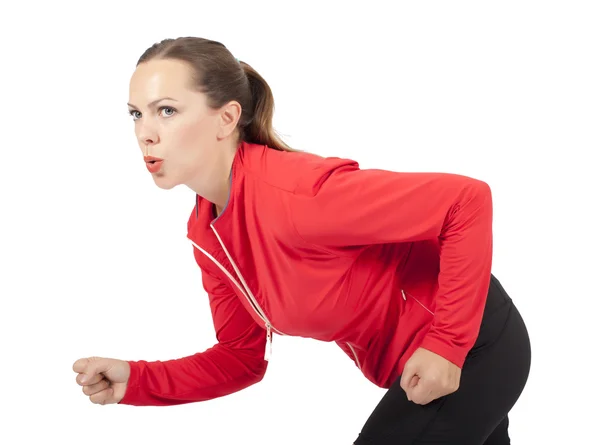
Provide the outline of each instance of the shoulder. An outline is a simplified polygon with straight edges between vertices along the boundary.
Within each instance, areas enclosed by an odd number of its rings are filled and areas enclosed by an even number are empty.
[[[290,152],[273,149],[267,146],[245,143],[240,156],[240,164],[245,176],[251,177],[264,185],[297,195],[306,196],[314,196],[320,187],[329,176],[337,171],[359,169],[358,161],[350,159],[335,157],[326,157],[304,151]]]

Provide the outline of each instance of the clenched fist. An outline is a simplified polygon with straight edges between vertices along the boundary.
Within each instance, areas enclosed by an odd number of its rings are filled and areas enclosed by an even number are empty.
[[[77,373],[76,382],[83,387],[83,393],[87,395],[92,403],[104,405],[119,403],[124,397],[130,373],[130,366],[126,361],[114,359],[97,357],[90,357],[77,360],[73,365],[73,371]]]
[[[459,387],[462,369],[441,356],[423,348],[418,348],[407,362],[403,371],[400,384],[402,388],[406,392],[408,399],[417,404],[424,405],[429,403],[434,400],[457,391]]]

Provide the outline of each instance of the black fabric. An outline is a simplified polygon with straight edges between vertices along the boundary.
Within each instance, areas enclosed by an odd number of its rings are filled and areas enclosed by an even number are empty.
[[[510,445],[508,430],[508,414],[521,394],[528,378],[531,364],[531,349],[528,331],[519,312],[497,278],[492,275],[481,326],[477,341],[469,353],[462,369],[460,387],[456,392],[440,398],[426,405],[419,405],[409,401],[400,385],[400,376],[386,393],[365,424],[354,445],[400,445],[409,444],[430,445],[434,444],[455,445]]]

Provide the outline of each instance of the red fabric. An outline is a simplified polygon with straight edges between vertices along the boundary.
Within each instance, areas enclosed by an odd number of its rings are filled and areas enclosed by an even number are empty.
[[[268,365],[264,358],[266,342],[265,325],[243,292],[245,284],[276,331],[273,352],[277,356],[277,332],[335,343],[358,365],[365,377],[382,388],[388,388],[401,372],[406,361],[418,346],[431,350],[461,367],[477,337],[490,281],[492,257],[492,199],[490,187],[481,180],[450,173],[406,173],[362,168],[353,160],[302,153],[283,152],[246,142],[241,143],[233,163],[230,198],[221,216],[215,220],[212,204],[199,196],[188,222],[188,238],[219,262],[238,283],[239,287],[199,249],[192,246],[210,302],[218,343],[212,348],[188,357],[162,362],[130,361],[132,371],[123,405],[170,405],[211,399],[238,391],[261,380]],[[242,283],[217,237],[217,233],[244,279]]]

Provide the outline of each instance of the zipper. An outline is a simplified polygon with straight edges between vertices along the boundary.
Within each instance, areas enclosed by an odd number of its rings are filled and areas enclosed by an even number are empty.
[[[267,342],[265,350],[265,357],[264,357],[266,361],[269,361],[272,355],[272,337],[271,326],[270,324],[266,324],[267,332]]]
[[[240,284],[229,272],[222,264],[206,251],[199,246],[192,240],[188,237],[192,244],[215,264],[219,267],[246,298],[248,302],[255,312],[265,325],[267,342],[266,346],[264,360],[269,361],[272,355],[272,333],[276,332],[283,336],[287,335],[276,329],[275,329],[258,303],[256,299],[248,287],[241,273],[225,246],[217,231],[212,224],[210,226],[215,234],[220,244],[227,256],[239,279],[243,286],[243,289]]]
[[[353,347],[349,342],[346,342],[346,343],[352,352],[354,356],[356,364],[361,371],[362,371],[360,363],[357,355],[354,348]]]
[[[409,293],[408,295],[420,305],[427,311],[432,315],[434,315],[435,314],[424,305],[416,298]],[[401,290],[404,299],[406,302],[406,298],[405,291],[403,290]]]
[[[358,368],[362,370],[358,356],[353,346],[348,342],[346,342],[346,343],[352,352],[354,356],[356,364],[357,364]],[[434,315],[432,311],[430,310],[420,302],[420,301],[410,294],[407,294],[413,299],[427,311],[431,314]],[[407,300],[405,290],[401,289],[402,296],[405,301]]]

